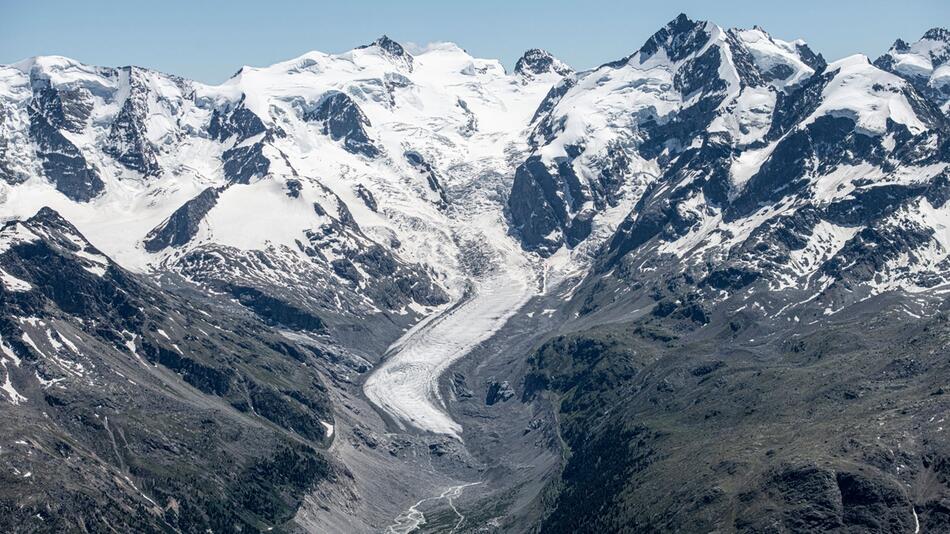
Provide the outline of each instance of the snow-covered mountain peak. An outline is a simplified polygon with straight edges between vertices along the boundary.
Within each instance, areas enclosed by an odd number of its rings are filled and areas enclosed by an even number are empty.
[[[950,112],[950,31],[943,28],[934,28],[927,31],[918,41],[910,44],[899,38],[889,50],[875,61],[875,65],[900,76],[911,82],[922,94],[930,99],[943,109],[944,113]]]
[[[847,117],[854,120],[856,130],[872,135],[882,135],[887,131],[889,120],[904,125],[914,134],[922,132],[928,128],[929,118],[918,116],[919,104],[915,100],[906,81],[873,65],[867,56],[856,54],[831,63],[827,70],[833,77],[824,88],[822,101],[805,125],[818,117],[826,115]]]
[[[694,21],[682,14],[654,34],[638,51],[624,59],[567,78],[553,89],[537,113],[531,140],[536,150],[515,175],[515,190],[538,188],[546,193],[513,195],[509,203],[515,225],[525,237],[527,247],[549,254],[563,244],[574,247],[591,235],[599,236],[593,242],[608,238],[623,214],[671,158],[704,145],[710,139],[738,149],[761,145],[771,133],[777,104],[825,68],[825,61],[800,41],[788,42],[773,38],[759,27],[749,30],[726,30],[708,21]]]
[[[384,34],[369,44],[358,47],[360,49],[365,49],[375,47],[395,58],[399,58],[412,57],[412,55],[399,43]]]
[[[7,66],[33,78],[48,79],[54,86],[64,86],[85,80],[98,78],[110,70],[86,65],[67,57],[54,55],[36,56],[19,61]]]
[[[677,61],[695,53],[708,43],[713,33],[720,31],[717,25],[704,21],[695,21],[682,13],[651,36],[637,52],[636,56],[641,64],[645,62],[661,51],[665,52],[665,57],[672,61]]]
[[[756,78],[779,89],[795,86],[812,75],[824,66],[824,60],[818,55],[813,53],[802,40],[789,42],[774,38],[760,27],[757,26],[750,30],[734,29],[728,30],[728,37],[740,46],[733,47],[733,55],[749,55],[757,70]]]
[[[887,62],[890,58],[890,66],[896,71],[909,76],[927,76],[934,70],[950,60],[950,30],[942,28],[934,28],[929,30],[917,41],[911,44],[901,39],[896,40],[893,46],[880,60]]]
[[[801,39],[789,42],[774,38],[759,26],[748,29],[725,29],[709,21],[694,21],[682,13],[648,39],[637,52],[625,59],[608,65],[618,67],[634,60],[641,65],[653,65],[674,64],[701,57],[712,47],[724,54],[720,60],[726,69],[720,73],[724,81],[735,77],[744,85],[761,85],[768,84],[779,89],[797,84],[824,66],[824,60],[816,54]]]

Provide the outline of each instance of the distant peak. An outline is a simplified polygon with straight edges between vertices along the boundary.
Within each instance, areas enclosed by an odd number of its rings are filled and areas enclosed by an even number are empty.
[[[411,72],[413,64],[413,57],[401,44],[384,34],[368,45],[359,46],[358,49],[378,48],[380,50],[391,59],[407,66]]]
[[[369,48],[374,46],[393,56],[397,57],[412,56],[402,45],[395,41],[390,39],[388,35],[384,34],[370,44],[361,46],[360,48]]]
[[[898,38],[892,45],[891,49],[898,52],[905,52],[910,50],[910,46],[907,42],[900,38]]]
[[[641,54],[641,61],[652,56],[661,49],[665,49],[670,59],[676,61],[699,49],[709,40],[710,36],[706,29],[707,23],[703,21],[695,21],[682,13],[649,38],[640,50]]]
[[[10,65],[24,73],[39,72],[45,72],[57,70],[65,70],[74,67],[82,67],[80,63],[68,57],[55,55],[47,55],[43,56],[35,56],[27,58]]]
[[[48,206],[44,206],[37,211],[34,215],[26,221],[33,224],[47,225],[50,224],[58,225],[68,224],[65,218],[60,215],[58,211]]]
[[[705,25],[705,21],[698,21],[691,19],[684,13],[680,13],[677,17],[668,23],[665,27],[665,29],[669,30],[671,34],[678,34],[690,32],[701,26]]]
[[[676,26],[689,25],[693,25],[694,23],[686,14],[681,12],[679,15],[667,24],[667,27]]]
[[[515,72],[524,76],[528,77],[545,74],[551,72],[555,73],[561,76],[565,76],[573,72],[570,66],[561,61],[545,50],[535,48],[527,50],[517,62],[515,66]]]
[[[926,32],[922,37],[922,39],[941,41],[948,43],[950,43],[950,30],[940,27],[934,27]]]

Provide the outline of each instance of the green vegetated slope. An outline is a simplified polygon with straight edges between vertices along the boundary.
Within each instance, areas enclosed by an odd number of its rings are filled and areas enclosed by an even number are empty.
[[[878,312],[783,329],[763,340],[748,339],[741,320],[720,320],[698,329],[653,316],[637,322],[604,326],[550,339],[531,356],[531,368],[525,380],[524,399],[553,402],[567,454],[561,477],[550,488],[554,497],[541,532],[687,532],[728,531],[757,532],[915,532],[936,532],[950,530],[950,466],[944,417],[950,404],[950,325],[945,315],[916,321],[892,306]]]

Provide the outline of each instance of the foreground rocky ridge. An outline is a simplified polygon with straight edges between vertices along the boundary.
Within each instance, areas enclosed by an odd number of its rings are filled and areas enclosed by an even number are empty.
[[[142,531],[262,530],[290,519],[304,496],[318,481],[340,475],[323,454],[333,432],[332,407],[318,369],[324,355],[316,345],[296,344],[273,333],[251,317],[198,304],[164,292],[148,280],[123,269],[102,254],[56,212],[45,208],[29,220],[9,222],[0,229],[0,264],[3,280],[0,322],[4,405],[3,485],[0,500],[6,524],[22,531],[51,531],[127,529]]]

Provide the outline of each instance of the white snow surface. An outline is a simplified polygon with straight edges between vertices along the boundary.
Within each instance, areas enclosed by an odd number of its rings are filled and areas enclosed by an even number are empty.
[[[834,77],[824,89],[822,103],[803,124],[807,125],[819,117],[827,115],[845,117],[855,120],[857,131],[871,135],[882,135],[886,130],[887,119],[906,125],[911,132],[916,134],[926,130],[927,126],[917,116],[901,89],[909,84],[904,79],[875,67],[865,55],[857,54],[829,64],[828,71],[835,73]]]
[[[797,250],[791,251],[791,268],[798,274],[802,276],[815,272],[822,264],[840,251],[842,247],[860,231],[862,227],[844,227],[825,221],[820,221],[812,230],[812,234],[804,248]]]
[[[31,284],[12,275],[1,269],[0,270],[0,281],[7,290],[17,292],[24,292],[29,291],[33,288]]]
[[[20,394],[14,387],[11,381],[10,372],[6,365],[6,361],[2,361],[2,366],[4,373],[4,380],[2,384],[0,384],[0,389],[6,394],[8,402],[14,405],[17,405],[28,400],[27,398]]]

